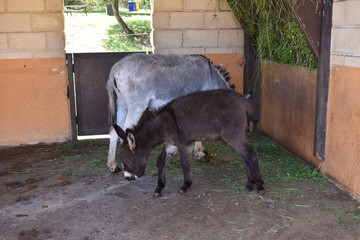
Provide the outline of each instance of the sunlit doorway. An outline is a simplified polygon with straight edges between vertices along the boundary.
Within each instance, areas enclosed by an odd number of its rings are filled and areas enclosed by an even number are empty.
[[[130,34],[126,34],[121,28],[114,14],[113,8],[109,0],[64,0],[64,7],[66,44],[65,49],[67,53],[92,52],[137,51],[151,51],[150,36],[151,29],[150,22],[150,0],[137,0],[133,1],[123,0],[115,0],[119,10],[119,15],[134,33]]]

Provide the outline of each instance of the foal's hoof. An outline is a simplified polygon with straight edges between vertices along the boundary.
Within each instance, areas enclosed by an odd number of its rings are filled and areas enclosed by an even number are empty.
[[[154,192],[156,193],[153,194],[153,198],[158,198],[162,196],[161,193]]]
[[[262,196],[265,194],[265,189],[260,189],[262,190],[258,190],[258,194]]]
[[[249,184],[247,184],[245,188],[245,191],[248,193],[252,192],[254,190],[254,186]]]
[[[112,168],[111,166],[110,171],[113,173],[118,173],[122,171],[122,169],[117,166],[118,167]]]
[[[182,189],[181,189],[177,192],[180,194],[185,194],[186,192],[186,190]]]
[[[262,196],[263,195],[265,194],[265,188],[261,186],[262,187],[257,187],[258,194]]]
[[[210,157],[209,159],[208,155],[206,155],[202,158],[198,160],[203,163],[207,163],[210,162]]]

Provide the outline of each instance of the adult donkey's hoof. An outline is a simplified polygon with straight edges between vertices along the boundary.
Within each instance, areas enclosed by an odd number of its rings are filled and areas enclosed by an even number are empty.
[[[110,171],[113,173],[118,173],[122,171],[122,169],[117,166],[115,168],[111,167],[110,166]]]

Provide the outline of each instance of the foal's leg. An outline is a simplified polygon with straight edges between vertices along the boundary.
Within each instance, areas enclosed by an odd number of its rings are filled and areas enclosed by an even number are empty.
[[[192,185],[191,170],[191,160],[192,146],[190,145],[180,149],[180,160],[183,171],[184,178],[184,182],[182,186],[180,188],[179,193],[183,194],[184,193],[186,192],[188,188]]]
[[[265,190],[263,186],[264,182],[260,174],[258,159],[257,157],[255,148],[246,140],[244,133],[238,134],[235,132],[229,134],[223,135],[223,139],[226,141],[238,152],[245,162],[245,168],[247,173],[248,181],[245,188],[249,191],[253,191],[253,186],[256,185],[259,194],[263,194]]]
[[[172,145],[168,145],[163,147],[163,149],[157,160],[158,174],[158,184],[154,192],[153,197],[159,197],[161,196],[161,192],[165,186],[165,169],[166,165],[173,155],[176,154],[177,150],[177,147]]]
[[[258,159],[257,157],[255,148],[248,142],[247,141],[243,143],[242,152],[240,152],[240,154],[245,161],[245,166],[247,173],[248,177],[248,181],[246,185],[247,190],[252,191],[253,189],[253,185],[256,185],[259,194],[263,194],[265,190],[263,186],[264,182],[260,174]]]

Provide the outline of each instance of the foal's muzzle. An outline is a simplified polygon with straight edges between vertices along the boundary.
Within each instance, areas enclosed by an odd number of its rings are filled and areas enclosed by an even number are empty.
[[[124,175],[125,179],[129,181],[132,181],[136,179],[136,176],[126,171],[125,170]]]

